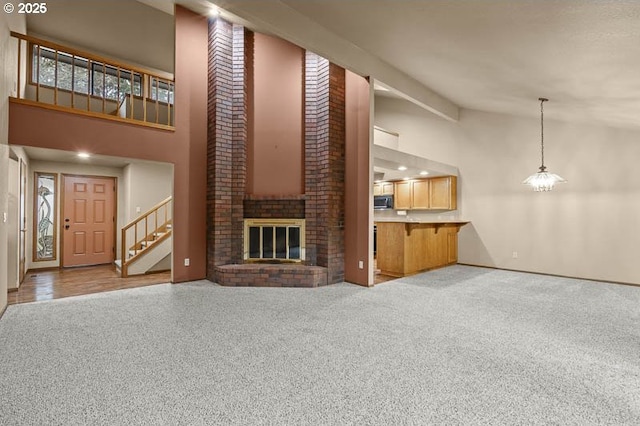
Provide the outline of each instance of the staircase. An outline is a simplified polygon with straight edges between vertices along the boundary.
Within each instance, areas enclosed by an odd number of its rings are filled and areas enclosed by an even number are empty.
[[[163,263],[170,260],[172,248],[172,229],[171,206],[172,196],[164,200],[122,228],[122,259],[115,262],[120,271],[121,277],[144,274],[153,270]]]

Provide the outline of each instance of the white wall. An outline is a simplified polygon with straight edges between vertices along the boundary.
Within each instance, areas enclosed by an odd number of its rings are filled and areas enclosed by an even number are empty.
[[[9,159],[8,182],[7,224],[7,289],[17,289],[19,285],[19,275],[18,271],[19,263],[19,202],[20,197],[19,188],[19,160]]]
[[[375,100],[375,125],[389,131],[398,133],[396,140],[397,147],[399,151],[456,166],[458,165],[456,145],[452,136],[452,123],[448,121],[435,116],[407,101],[378,96]],[[374,211],[374,220],[395,219],[452,220],[465,220],[463,213],[460,190],[458,190],[458,209],[454,211],[407,211],[407,216],[398,216],[395,210],[381,210]],[[461,178],[458,177],[458,187],[461,188]]]
[[[375,125],[400,133],[400,150],[459,166],[460,216],[473,222],[461,229],[459,236],[459,262],[519,270],[640,284],[640,273],[636,265],[640,254],[640,169],[636,165],[640,152],[640,130],[619,129],[587,123],[568,123],[555,121],[547,114],[545,118],[545,162],[551,172],[557,173],[569,181],[548,193],[536,193],[520,182],[536,171],[540,164],[539,118],[526,118],[462,109],[459,123],[449,123],[404,101],[376,98]],[[517,260],[512,257],[513,251],[518,253]]]
[[[0,313],[7,305],[7,275],[8,271],[7,258],[8,235],[7,225],[3,219],[3,214],[8,212],[8,178],[9,162],[8,135],[8,97],[16,92],[17,74],[17,44],[9,35],[10,31],[26,32],[26,16],[17,14],[9,14],[2,12],[0,16]]]
[[[124,190],[126,197],[125,201],[126,211],[125,216],[126,224],[139,216],[144,213],[157,204],[173,194],[173,165],[166,163],[142,162],[136,162],[125,166],[123,174],[125,185]]]

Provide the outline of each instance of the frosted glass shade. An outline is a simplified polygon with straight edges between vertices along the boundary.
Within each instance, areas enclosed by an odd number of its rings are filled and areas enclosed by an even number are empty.
[[[521,183],[526,184],[531,186],[535,191],[551,191],[556,183],[564,183],[567,181],[556,174],[550,173],[544,170],[540,170],[540,171],[530,176]]]

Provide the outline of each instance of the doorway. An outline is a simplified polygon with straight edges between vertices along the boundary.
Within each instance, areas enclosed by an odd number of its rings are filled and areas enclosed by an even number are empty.
[[[69,267],[112,263],[115,259],[115,246],[116,238],[115,234],[116,212],[116,178],[110,177],[71,175],[62,174],[62,198],[61,244],[62,250],[61,267]]]

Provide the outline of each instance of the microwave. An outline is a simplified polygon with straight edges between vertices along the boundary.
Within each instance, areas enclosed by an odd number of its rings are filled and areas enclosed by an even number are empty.
[[[393,196],[391,195],[383,195],[379,196],[374,196],[374,209],[378,210],[389,209],[393,209],[394,205],[393,200]]]

